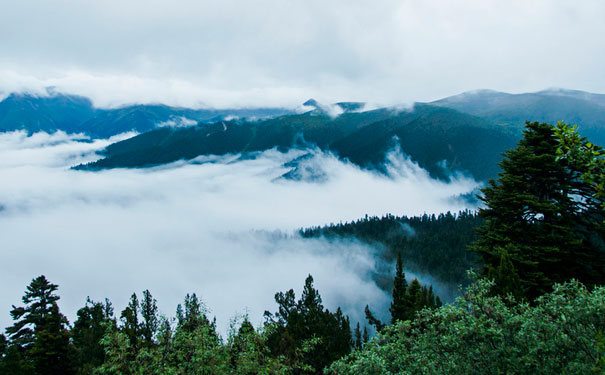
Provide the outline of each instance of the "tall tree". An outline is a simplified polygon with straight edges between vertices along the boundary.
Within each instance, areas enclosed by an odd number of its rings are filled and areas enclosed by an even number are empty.
[[[310,274],[306,280],[301,297],[297,302],[293,290],[277,293],[275,299],[279,307],[276,313],[265,312],[265,328],[269,331],[268,344],[275,357],[284,356],[288,359],[287,364],[298,369],[293,373],[298,374],[323,373],[323,369],[333,361],[349,353],[353,342],[349,320],[339,308],[333,313],[323,307],[321,297],[317,289],[313,285],[313,279]]]
[[[154,344],[153,340],[158,329],[159,321],[158,313],[157,302],[152,296],[148,289],[143,292],[143,298],[141,302],[141,307],[140,307],[142,319],[141,326],[141,334],[145,345],[150,346]]]
[[[532,300],[549,290],[553,283],[575,278],[585,282],[594,283],[603,280],[603,264],[602,233],[595,228],[602,228],[603,213],[601,207],[595,203],[595,191],[580,178],[582,171],[578,169],[573,158],[561,158],[561,139],[553,125],[528,122],[522,139],[516,148],[506,152],[500,164],[502,170],[497,181],[491,179],[480,198],[486,205],[478,213],[486,221],[479,231],[480,237],[471,248],[482,256],[485,265],[484,276],[498,267],[503,259],[503,266],[515,271],[519,277],[519,290],[517,294]],[[502,284],[505,280],[515,283],[516,278],[502,275],[499,279]],[[497,285],[500,290],[510,289],[511,285]],[[512,267],[507,266],[509,259]]]
[[[401,254],[398,254],[396,264],[396,272],[394,280],[394,285],[392,295],[392,300],[390,308],[391,318],[391,324],[393,324],[397,321],[401,320],[405,320],[409,318],[409,308],[408,299],[406,294],[408,285],[403,270],[402,258]]]
[[[31,281],[22,300],[25,306],[18,307],[12,306],[11,315],[15,323],[6,329],[10,342],[9,347],[12,360],[10,372],[15,373],[20,373],[29,369],[30,373],[39,374],[72,374],[73,370],[71,358],[71,349],[67,320],[60,312],[57,303],[59,296],[54,293],[58,290],[58,285],[50,283],[43,274]]]
[[[120,330],[125,334],[129,342],[130,358],[135,359],[140,347],[140,340],[141,326],[139,320],[139,316],[140,312],[139,303],[136,293],[132,293],[128,306],[121,312],[120,318],[122,322]]]
[[[76,349],[76,363],[78,375],[91,374],[93,369],[99,366],[103,363],[105,356],[104,348],[101,341],[107,329],[107,324],[111,322],[115,324],[113,320],[113,308],[110,302],[106,298],[105,303],[95,302],[87,298],[85,306],[81,308],[77,312],[77,318],[71,331],[72,341]]]

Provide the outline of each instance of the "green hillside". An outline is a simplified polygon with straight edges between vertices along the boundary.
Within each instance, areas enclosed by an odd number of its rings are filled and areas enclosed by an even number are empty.
[[[403,151],[434,176],[445,178],[455,169],[467,172],[479,179],[486,179],[497,174],[497,162],[502,151],[515,145],[516,137],[504,131],[488,121],[450,109],[431,105],[421,104],[408,111],[385,109],[363,112],[348,112],[334,118],[319,110],[293,115],[288,115],[257,122],[226,121],[180,129],[158,129],[109,146],[105,151],[106,158],[79,168],[92,169],[123,167],[146,167],[204,155],[261,151],[273,148],[285,150],[291,147],[317,146],[324,150],[328,150],[362,167],[382,169],[386,153],[398,143]]]
[[[534,121],[550,123],[556,123],[560,121],[571,124],[579,124],[582,134],[589,137],[599,144],[605,144],[605,95],[595,94],[575,90],[551,89],[534,93],[510,94],[488,90],[469,92],[439,100],[431,103],[437,105],[454,109],[490,120],[499,125],[509,128],[514,128],[520,134],[526,121]]]

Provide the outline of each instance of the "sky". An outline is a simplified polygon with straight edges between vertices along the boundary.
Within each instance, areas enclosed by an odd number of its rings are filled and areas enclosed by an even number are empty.
[[[159,102],[190,107],[243,107],[276,106],[295,107],[311,97],[324,102],[359,101],[387,105],[433,100],[465,91],[485,88],[511,92],[525,92],[557,87],[605,93],[605,37],[605,2],[598,0],[474,0],[462,1],[440,0],[303,0],[210,1],[190,0],[109,0],[89,1],[67,0],[0,0],[0,92],[4,95],[16,91],[43,93],[45,87],[54,86],[58,91],[90,96],[98,107],[111,107],[131,103]]]
[[[318,150],[303,162],[323,175],[324,179],[295,181],[279,178],[290,169],[283,164],[297,157],[302,151],[279,152],[272,150],[261,153],[257,158],[241,160],[234,156],[209,157],[148,169],[121,169],[92,172],[73,171],[68,167],[99,158],[95,152],[128,134],[107,140],[84,141],[79,135],[13,132],[0,134],[0,228],[2,271],[0,277],[0,328],[11,326],[10,305],[19,305],[26,287],[34,277],[44,274],[49,281],[59,285],[60,307],[72,324],[78,308],[83,307],[87,296],[96,301],[111,299],[118,315],[125,308],[131,293],[148,289],[157,300],[162,314],[172,318],[186,293],[195,293],[203,299],[222,332],[226,332],[231,317],[248,313],[252,322],[259,327],[265,310],[276,311],[275,293],[293,288],[299,297],[307,274],[312,275],[326,307],[333,311],[339,306],[355,321],[363,320],[363,309],[367,303],[385,319],[391,298],[372,281],[372,273],[394,271],[394,264],[383,264],[376,255],[381,249],[352,240],[301,239],[296,233],[299,228],[353,220],[367,215],[416,215],[465,209],[469,204],[458,196],[472,191],[479,185],[474,180],[458,176],[448,182],[432,180],[426,172],[396,150],[388,156],[388,176],[365,170]],[[407,272],[408,278],[419,277],[422,283],[432,283],[438,295],[447,300],[448,287],[424,275]]]

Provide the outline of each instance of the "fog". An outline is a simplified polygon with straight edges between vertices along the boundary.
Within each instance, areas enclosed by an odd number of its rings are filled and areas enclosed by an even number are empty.
[[[336,241],[299,238],[297,228],[353,220],[367,215],[415,215],[465,209],[469,204],[458,197],[478,187],[474,180],[457,175],[448,182],[432,180],[427,173],[396,150],[389,155],[387,176],[364,170],[318,150],[293,150],[287,153],[270,150],[247,159],[234,155],[207,157],[150,169],[120,169],[97,172],[74,171],[69,167],[100,157],[95,153],[113,141],[130,136],[122,135],[110,140],[90,140],[78,135],[12,132],[0,134],[0,264],[0,327],[11,325],[9,312],[12,304],[19,305],[25,288],[34,277],[43,274],[52,282],[59,285],[60,307],[71,322],[88,295],[94,300],[111,299],[118,314],[124,308],[131,293],[149,289],[157,300],[161,313],[171,316],[186,294],[194,292],[203,299],[223,332],[233,316],[247,312],[256,325],[261,324],[264,310],[276,311],[273,294],[293,288],[299,297],[306,275],[312,274],[326,306],[332,310],[339,306],[355,320],[362,319],[366,303],[384,313],[390,297],[376,287],[371,278],[372,272],[392,266],[376,263],[375,249],[351,239]],[[290,169],[284,163],[310,152],[311,158],[300,159],[316,172],[297,181],[282,178]],[[321,179],[312,178],[316,173],[323,175]]]

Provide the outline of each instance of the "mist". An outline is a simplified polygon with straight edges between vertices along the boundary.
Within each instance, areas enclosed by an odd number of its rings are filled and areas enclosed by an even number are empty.
[[[306,275],[312,274],[325,306],[332,310],[339,306],[354,320],[363,320],[363,307],[368,304],[383,313],[391,299],[372,282],[372,273],[392,266],[379,263],[375,255],[378,250],[355,240],[303,239],[297,235],[298,228],[353,220],[367,215],[416,215],[466,209],[469,203],[458,197],[477,188],[478,182],[463,176],[455,176],[448,182],[435,180],[398,150],[387,157],[387,175],[365,170],[319,150],[292,150],[286,153],[271,150],[245,158],[235,155],[201,157],[150,169],[119,169],[96,172],[73,171],[69,167],[99,158],[97,152],[112,142],[132,135],[121,135],[109,140],[90,140],[81,135],[12,132],[0,134],[0,226],[1,250],[0,327],[12,324],[9,313],[11,305],[20,305],[23,292],[33,277],[43,274],[59,287],[60,307],[71,322],[88,295],[94,300],[111,299],[118,315],[125,306],[131,293],[149,289],[158,302],[161,313],[171,317],[186,293],[195,293],[202,298],[223,333],[233,315],[247,313],[255,325],[260,325],[264,310],[275,311],[274,293],[293,288],[299,297]],[[297,180],[283,178],[292,168],[283,164],[307,154],[311,157],[298,159],[323,177],[304,176]]]

